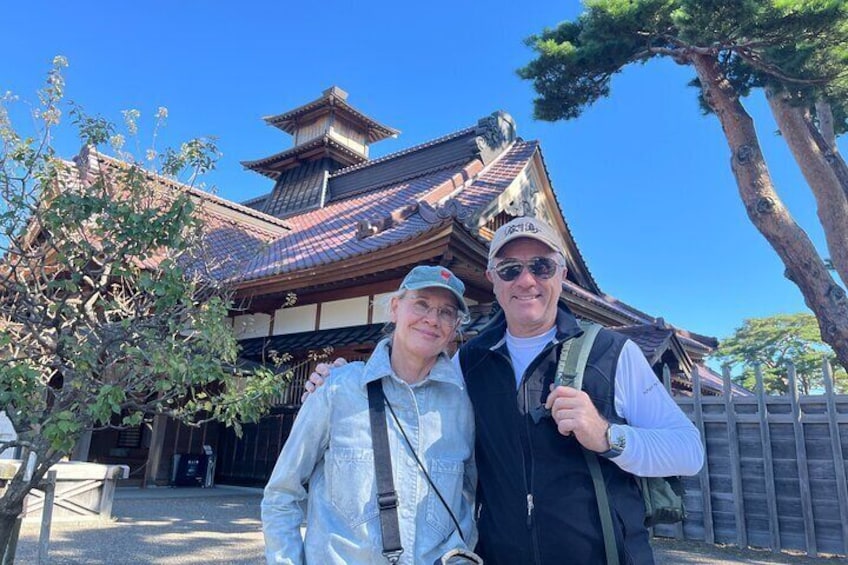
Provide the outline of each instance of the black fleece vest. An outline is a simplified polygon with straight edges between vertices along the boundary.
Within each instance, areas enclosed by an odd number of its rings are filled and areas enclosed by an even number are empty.
[[[574,438],[560,435],[549,413],[545,413],[543,405],[553,379],[562,343],[578,334],[580,330],[567,306],[560,302],[556,342],[551,344],[530,364],[518,389],[506,346],[503,342],[505,323],[502,317],[495,319],[483,332],[460,349],[460,361],[476,417],[476,460],[479,474],[478,501],[480,506],[478,551],[488,565],[603,565],[605,561],[603,537],[592,481],[578,443]],[[599,458],[610,498],[621,564],[649,565],[654,563],[648,533],[643,524],[644,505],[633,477],[608,460]],[[614,410],[615,374],[618,357],[627,338],[603,329],[594,344],[584,376],[583,390],[591,397],[600,414],[609,421],[622,423]]]

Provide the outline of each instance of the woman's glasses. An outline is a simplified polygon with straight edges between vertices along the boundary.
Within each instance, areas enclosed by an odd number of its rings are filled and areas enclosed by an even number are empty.
[[[410,301],[411,309],[416,316],[425,317],[435,310],[437,319],[442,323],[449,325],[455,325],[459,319],[459,311],[455,308],[448,306],[442,306],[440,307],[432,306],[424,299],[413,296],[403,297]]]
[[[521,274],[525,267],[535,278],[545,280],[549,279],[555,275],[559,266],[558,262],[553,259],[546,257],[538,256],[532,258],[525,262],[512,259],[508,259],[500,263],[494,267],[494,271],[501,280],[505,282],[510,282],[518,278]]]

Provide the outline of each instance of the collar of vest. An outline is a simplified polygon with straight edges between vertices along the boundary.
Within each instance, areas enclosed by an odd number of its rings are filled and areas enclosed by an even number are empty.
[[[558,310],[555,324],[557,328],[555,338],[557,342],[562,342],[582,334],[583,332],[571,310],[563,299],[559,299],[558,304]],[[475,339],[481,348],[490,349],[498,347],[505,338],[507,324],[503,310],[500,310]]]

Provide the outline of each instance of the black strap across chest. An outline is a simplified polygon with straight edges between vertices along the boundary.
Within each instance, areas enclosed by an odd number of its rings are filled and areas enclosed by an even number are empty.
[[[380,516],[383,550],[383,554],[389,562],[393,564],[397,562],[403,552],[400,536],[398,517],[398,497],[393,481],[390,449],[388,439],[385,406],[383,399],[382,384],[379,379],[368,383],[369,410],[377,492],[377,498]]]

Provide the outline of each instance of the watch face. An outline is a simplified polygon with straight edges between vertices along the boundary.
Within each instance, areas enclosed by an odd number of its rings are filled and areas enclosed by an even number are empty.
[[[626,437],[623,433],[619,432],[613,434],[613,439],[611,443],[611,447],[616,450],[623,451],[626,445]]]
[[[615,428],[611,425],[608,430],[607,439],[611,450],[618,451],[623,451],[626,446],[626,435],[622,431]]]

